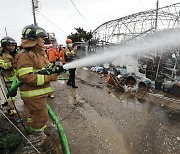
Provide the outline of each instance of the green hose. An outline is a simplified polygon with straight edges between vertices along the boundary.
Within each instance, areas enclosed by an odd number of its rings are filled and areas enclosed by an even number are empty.
[[[66,154],[70,154],[70,149],[69,148],[67,139],[64,131],[62,125],[61,125],[59,120],[57,118],[55,114],[52,110],[50,106],[47,104],[46,105],[48,109],[48,111],[51,116],[51,117],[55,122],[57,126],[58,130],[60,134],[60,138],[61,137],[64,148]]]
[[[18,80],[16,76],[16,72],[13,77],[13,81],[11,87],[15,86]]]
[[[62,143],[64,147],[65,152],[66,154],[70,154],[70,150],[69,148],[67,139],[64,131],[62,125],[61,125],[59,120],[57,118],[55,114],[51,108],[47,103],[46,105],[48,109],[48,111],[51,117],[55,122],[57,126],[60,137],[61,137]],[[18,82],[11,87],[11,88],[6,95],[8,97],[6,98],[11,97],[12,94],[16,91],[17,91],[18,87],[19,87],[24,84],[22,83],[24,82],[20,81]]]
[[[11,87],[11,88],[6,95],[8,97],[6,98],[12,97],[13,94],[17,91],[18,87],[19,87],[24,84],[22,83],[24,82],[20,81],[18,82],[12,86]]]

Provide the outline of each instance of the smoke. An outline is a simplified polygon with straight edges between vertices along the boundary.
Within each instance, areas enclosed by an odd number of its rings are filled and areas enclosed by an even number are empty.
[[[63,66],[65,68],[63,69],[77,68],[87,66],[93,66],[106,63],[107,62],[111,62],[119,60],[119,61],[126,62],[126,63],[131,61],[128,57],[133,56],[138,54],[141,55],[157,51],[159,52],[176,50],[179,49],[180,45],[180,28],[175,28],[173,29],[168,29],[160,31],[155,32],[151,34],[149,34],[140,38],[132,40],[128,42],[115,47],[112,47],[106,50],[105,52],[103,51],[100,52],[84,58],[76,60]]]

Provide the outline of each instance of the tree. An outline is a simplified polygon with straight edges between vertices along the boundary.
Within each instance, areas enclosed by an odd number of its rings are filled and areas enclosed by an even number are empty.
[[[85,41],[86,42],[90,40],[93,36],[91,31],[89,32],[85,31],[84,29],[79,27],[80,28],[76,28],[74,29],[78,32],[74,33],[71,33],[71,35],[69,35],[66,37],[72,39],[73,42],[78,42]]]

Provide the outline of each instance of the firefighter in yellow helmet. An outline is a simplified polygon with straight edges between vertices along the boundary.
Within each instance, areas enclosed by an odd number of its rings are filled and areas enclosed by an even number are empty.
[[[1,38],[0,58],[0,67],[3,71],[2,70],[2,75],[4,79],[6,85],[8,89],[10,89],[13,81],[13,77],[15,73],[13,63],[14,65],[14,61],[16,52],[17,45],[16,41],[12,38],[8,36]],[[9,115],[13,115],[17,113],[14,107],[14,105],[15,97],[10,97],[12,98],[8,98],[8,105],[7,110]]]
[[[29,125],[29,127],[32,133],[32,135],[35,134],[35,135],[40,134],[45,136],[43,132],[46,127],[46,124],[48,120],[48,112],[46,106],[46,102],[48,94],[52,92],[50,85],[50,82],[53,81],[57,80],[57,74],[46,75],[38,74],[34,73],[36,72],[43,69],[47,67],[51,64],[50,63],[44,50],[44,38],[46,37],[46,33],[45,30],[40,27],[32,25],[29,25],[24,28],[22,32],[22,36],[21,45],[22,49],[17,56],[16,63],[16,67],[17,75],[18,79],[22,81],[24,83],[20,88],[20,92],[22,100],[23,98],[24,103],[28,110],[28,114],[27,121]]]

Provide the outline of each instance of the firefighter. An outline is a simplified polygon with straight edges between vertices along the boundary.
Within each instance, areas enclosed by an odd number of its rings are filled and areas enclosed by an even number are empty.
[[[72,40],[71,39],[67,39],[66,42],[67,45],[64,51],[65,56],[65,60],[66,62],[70,62],[76,59],[76,56],[77,46],[76,46],[73,48]],[[74,88],[78,88],[75,83],[75,74],[76,68],[72,68],[74,69],[69,69],[69,75],[70,73],[69,78],[67,82],[67,85],[72,86]]]
[[[47,51],[48,58],[50,63],[52,63],[52,65],[55,65],[56,60],[58,56],[59,56],[57,50],[56,52],[55,46],[51,44],[49,49]],[[53,98],[54,98],[54,92],[52,91],[48,96],[48,97]]]
[[[59,54],[59,56],[61,60],[63,65],[66,63],[65,58],[65,53],[64,55],[65,47],[63,46],[60,51]]]
[[[55,64],[57,57],[59,56],[58,53],[53,45],[52,44],[48,50],[47,49],[47,54],[50,62],[54,64]]]
[[[40,27],[32,25],[28,25],[23,29],[22,34],[21,45],[22,49],[21,50],[17,56],[16,61],[16,67],[17,75],[18,79],[22,81],[24,83],[20,88],[20,92],[22,100],[23,98],[24,103],[28,110],[27,120],[29,128],[32,134],[32,140],[34,140],[33,136],[35,137],[38,135],[42,135],[44,140],[45,136],[44,132],[48,118],[48,112],[46,106],[46,102],[48,94],[52,92],[50,85],[51,80],[52,81],[56,81],[57,79],[57,74],[46,75],[38,74],[35,73],[36,71],[41,70],[47,67],[51,64],[50,63],[46,54],[43,47],[44,47],[44,39],[46,36],[46,31]]]
[[[14,68],[14,60],[16,52],[17,45],[16,41],[12,38],[8,36],[4,37],[3,37],[1,41],[0,56],[0,68],[3,70],[2,75],[5,81],[5,83],[8,89],[10,89],[13,81],[13,77],[15,73]],[[15,97],[10,97],[12,98],[8,98],[8,102],[7,111],[9,115],[13,115],[17,114],[17,113],[14,107]]]

